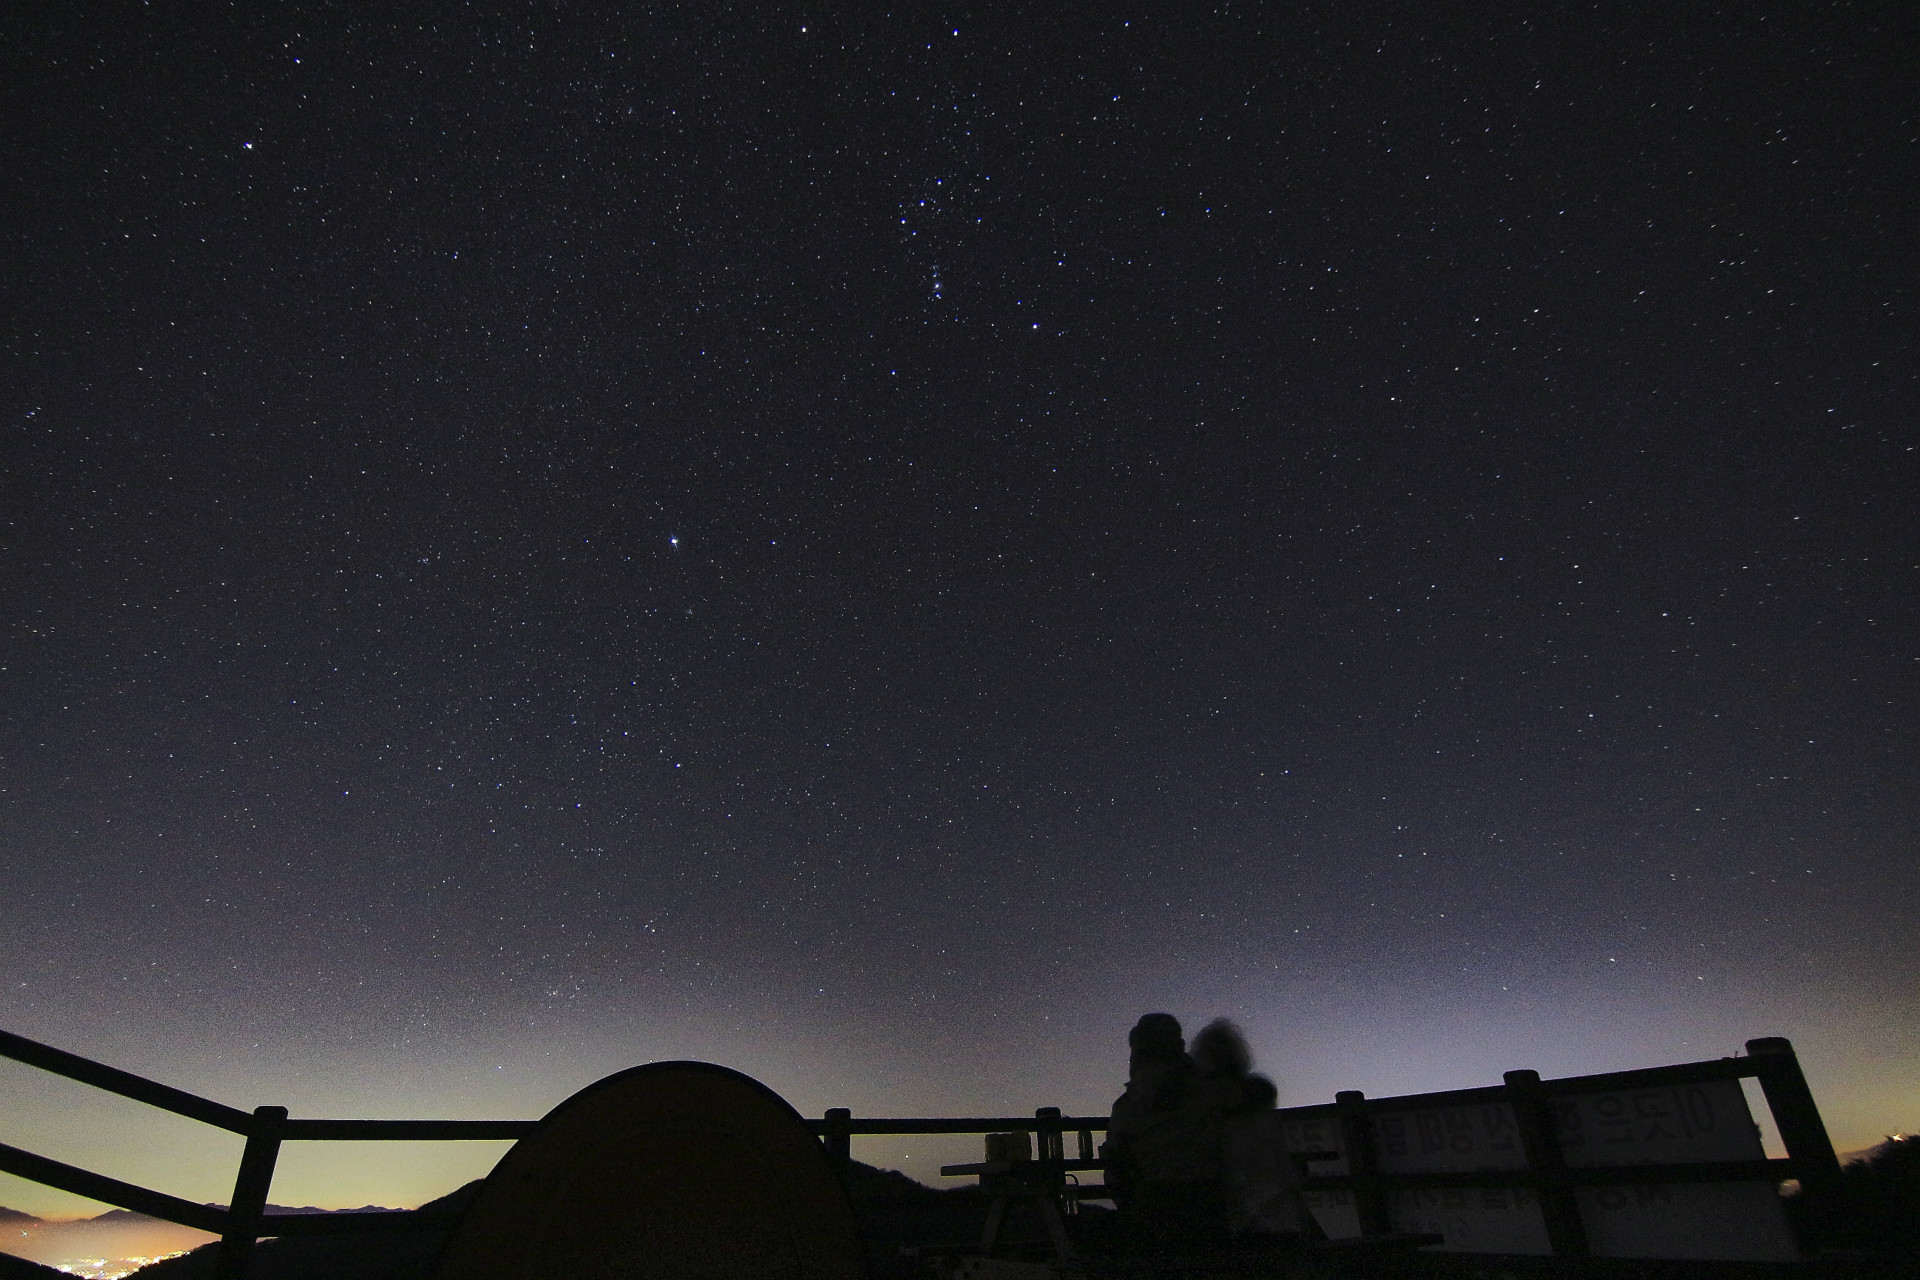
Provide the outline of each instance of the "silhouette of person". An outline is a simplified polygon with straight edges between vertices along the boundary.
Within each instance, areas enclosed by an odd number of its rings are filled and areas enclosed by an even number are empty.
[[[1204,1247],[1226,1241],[1230,1208],[1222,1182],[1222,1120],[1240,1100],[1240,1082],[1205,1074],[1187,1051],[1179,1021],[1167,1013],[1143,1015],[1129,1034],[1130,1060],[1126,1091],[1114,1103],[1104,1150],[1108,1185],[1114,1188],[1116,1202],[1146,1245],[1158,1248]]]
[[[1222,1182],[1228,1198],[1230,1229],[1235,1236],[1268,1238],[1314,1236],[1318,1230],[1301,1200],[1302,1179],[1299,1167],[1288,1153],[1274,1110],[1278,1090],[1269,1078],[1252,1072],[1252,1053],[1237,1026],[1222,1017],[1209,1024],[1194,1036],[1191,1055],[1202,1076],[1218,1082],[1232,1101],[1221,1125]]]

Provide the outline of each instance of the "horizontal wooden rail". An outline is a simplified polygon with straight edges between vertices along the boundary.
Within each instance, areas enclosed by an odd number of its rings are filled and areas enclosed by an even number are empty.
[[[843,1122],[842,1132],[855,1136],[967,1134],[1022,1130],[1033,1131],[1042,1127],[1069,1132],[1084,1130],[1106,1131],[1109,1118],[1105,1116],[1063,1117],[1043,1121],[1029,1115],[1021,1117],[974,1118],[851,1118]],[[825,1133],[830,1125],[827,1120],[806,1120],[808,1128],[817,1135]]]
[[[1757,1056],[1710,1060],[1595,1075],[1541,1080],[1541,1091],[1548,1097],[1575,1096],[1580,1094],[1673,1086],[1717,1080],[1762,1077],[1769,1065]],[[1505,1084],[1421,1094],[1365,1098],[1362,1104],[1368,1112],[1387,1111],[1399,1112],[1495,1104],[1512,1100]],[[1283,1109],[1291,1120],[1334,1119],[1341,1113],[1336,1103],[1321,1103]]]
[[[252,1117],[247,1112],[6,1032],[0,1030],[0,1055],[155,1107],[243,1135],[249,1132]]]
[[[342,1119],[290,1119],[282,1123],[282,1140],[335,1141],[340,1140],[409,1141],[484,1141],[517,1140],[538,1128],[539,1121],[491,1120],[364,1120]]]
[[[1569,1184],[1593,1186],[1680,1184],[1745,1181],[1781,1182],[1798,1176],[1790,1159],[1585,1167],[1565,1170],[1564,1177]],[[1371,1179],[1389,1190],[1535,1188],[1541,1186],[1542,1176],[1526,1169],[1411,1172],[1377,1174]],[[1350,1190],[1370,1180],[1347,1175],[1309,1175],[1304,1178],[1305,1190]]]
[[[284,1141],[384,1140],[389,1141],[487,1141],[516,1140],[536,1130],[539,1121],[495,1120],[372,1120],[295,1118],[284,1121],[281,1134]],[[1056,1127],[1068,1133],[1079,1130],[1106,1131],[1107,1116],[1065,1117],[1044,1121],[1031,1116],[1015,1117],[937,1118],[853,1118],[845,1122],[844,1132],[856,1136],[966,1134]],[[816,1136],[826,1131],[830,1122],[821,1118],[803,1121]]]
[[[1583,1076],[1541,1080],[1542,1089],[1550,1097],[1596,1092],[1621,1091],[1761,1076],[1768,1066],[1759,1056],[1733,1057]]]
[[[204,1205],[128,1183],[0,1143],[0,1170],[74,1194],[216,1234],[224,1233],[229,1215],[225,1209]]]

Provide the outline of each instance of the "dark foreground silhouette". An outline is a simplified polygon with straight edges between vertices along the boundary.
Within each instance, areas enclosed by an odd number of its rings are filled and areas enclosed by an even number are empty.
[[[270,1239],[259,1242],[247,1272],[251,1280],[428,1280],[436,1266],[447,1232],[437,1230]],[[217,1242],[141,1269],[136,1275],[155,1280],[200,1280],[214,1276],[219,1246]],[[478,1180],[420,1207],[426,1211],[464,1211],[477,1194],[482,1183]]]
[[[1920,1258],[1920,1134],[1892,1138],[1844,1166],[1839,1185],[1826,1195],[1806,1192],[1790,1196],[1786,1202],[1788,1216],[1801,1240],[1814,1249],[1865,1251]]]
[[[871,1267],[879,1271],[906,1246],[967,1246],[978,1239],[988,1205],[975,1186],[943,1191],[924,1186],[903,1174],[853,1162],[846,1179]],[[249,1280],[430,1280],[447,1236],[443,1230],[262,1240],[249,1267]],[[140,1270],[141,1280],[204,1280],[214,1274],[217,1243]],[[477,1181],[420,1208],[431,1211],[462,1211],[476,1197],[482,1182]]]
[[[1612,1280],[1782,1280],[1786,1277],[1920,1279],[1920,1137],[1892,1140],[1847,1166],[1840,1188],[1827,1197],[1793,1196],[1788,1201],[1789,1217],[1817,1257],[1808,1262],[1772,1264],[1530,1258],[1483,1258],[1426,1254],[1398,1259],[1369,1259],[1364,1274],[1512,1280],[1567,1276]],[[879,1280],[928,1274],[926,1261],[902,1254],[903,1247],[957,1250],[976,1242],[988,1205],[976,1186],[937,1191],[899,1173],[853,1162],[846,1179],[872,1272]],[[426,1230],[350,1236],[263,1240],[250,1267],[250,1280],[431,1280],[445,1239],[444,1231]],[[202,1280],[213,1275],[216,1245],[140,1270],[141,1280]],[[1014,1222],[1006,1253],[1043,1257],[1047,1248],[1036,1224]],[[1115,1233],[1114,1216],[1090,1209],[1075,1226],[1095,1246]],[[421,1208],[457,1212],[469,1204],[482,1184],[475,1182]],[[1248,1257],[1248,1270],[1258,1269],[1257,1259]]]

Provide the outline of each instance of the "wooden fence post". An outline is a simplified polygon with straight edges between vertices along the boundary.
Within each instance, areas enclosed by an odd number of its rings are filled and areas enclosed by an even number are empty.
[[[1372,1120],[1367,1112],[1365,1096],[1361,1090],[1338,1091],[1335,1098],[1343,1143],[1350,1173],[1354,1181],[1354,1196],[1361,1237],[1371,1238],[1389,1235],[1392,1229],[1387,1193],[1381,1181],[1377,1149],[1374,1142]]]
[[[1590,1257],[1590,1249],[1575,1193],[1569,1178],[1550,1103],[1537,1071],[1517,1070],[1504,1073],[1508,1097],[1520,1133],[1529,1170],[1533,1173],[1550,1246],[1555,1256]]]
[[[282,1106],[259,1106],[253,1113],[215,1265],[215,1280],[242,1280],[259,1234],[288,1111]]]
[[[823,1145],[836,1171],[844,1173],[851,1162],[850,1124],[851,1113],[849,1108],[830,1108],[825,1112],[822,1136]]]
[[[1746,1048],[1760,1070],[1757,1077],[1781,1138],[1803,1187],[1821,1191],[1838,1183],[1841,1170],[1830,1139],[1800,1067],[1790,1040],[1784,1037],[1763,1037],[1746,1041]]]

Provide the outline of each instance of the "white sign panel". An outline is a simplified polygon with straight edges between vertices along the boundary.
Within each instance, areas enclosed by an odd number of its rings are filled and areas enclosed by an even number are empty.
[[[1798,1256],[1775,1189],[1769,1182],[1578,1187],[1574,1193],[1594,1256],[1790,1261]],[[1759,1160],[1765,1153],[1737,1079],[1674,1086],[1582,1094],[1554,1099],[1551,1109],[1568,1167]],[[1501,1101],[1455,1107],[1415,1107],[1371,1113],[1381,1173],[1392,1174],[1518,1170],[1527,1166],[1512,1106]],[[1537,1197],[1528,1188],[1451,1188],[1395,1191],[1388,1200],[1394,1230],[1444,1235],[1443,1251],[1545,1254],[1552,1252]],[[1281,1126],[1287,1150],[1340,1150],[1341,1159],[1313,1166],[1316,1173],[1349,1173],[1335,1119],[1289,1122]],[[1358,1236],[1358,1214],[1348,1191],[1308,1191],[1304,1200],[1329,1237]]]
[[[1759,1132],[1752,1120],[1738,1080],[1721,1080],[1684,1085],[1578,1095],[1554,1099],[1553,1108],[1560,1145],[1568,1167],[1597,1167],[1606,1165],[1756,1160],[1765,1157]]]
[[[1597,1256],[1787,1261],[1799,1257],[1774,1184],[1754,1182],[1583,1187],[1575,1190],[1592,1252]],[[1737,1079],[1579,1095],[1555,1099],[1553,1110],[1562,1153],[1569,1168],[1596,1168],[1610,1165],[1763,1160],[1764,1147]]]
[[[1396,1191],[1389,1196],[1390,1223],[1399,1231],[1441,1234],[1446,1242],[1434,1251],[1527,1254],[1551,1254],[1550,1243],[1536,1194],[1531,1188],[1451,1188]]]
[[[1799,1256],[1775,1186],[1770,1183],[1673,1184],[1576,1188],[1576,1196],[1592,1254],[1601,1257],[1620,1257],[1759,1261],[1794,1260]]]
[[[1525,1169],[1526,1159],[1512,1107],[1506,1101],[1482,1105],[1373,1114],[1374,1140],[1382,1173]]]

